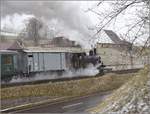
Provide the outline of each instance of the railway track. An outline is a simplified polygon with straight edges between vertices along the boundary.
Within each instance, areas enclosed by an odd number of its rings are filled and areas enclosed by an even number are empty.
[[[21,82],[7,83],[1,84],[1,88],[11,87],[16,86],[29,85],[40,84],[47,83],[51,82],[51,83],[63,81],[78,80],[83,79],[92,78],[100,76],[103,76],[99,74],[98,74],[94,76],[82,76],[70,77],[66,77],[55,79],[50,79],[38,80],[25,82]],[[108,73],[124,74],[129,73],[134,73],[138,72],[141,68],[138,68],[134,69],[123,70],[111,71],[107,71],[106,69],[105,74]]]
[[[143,68],[136,68],[134,69],[121,70],[111,71],[106,71],[106,73],[113,73],[120,74],[131,73],[135,73],[142,69]]]

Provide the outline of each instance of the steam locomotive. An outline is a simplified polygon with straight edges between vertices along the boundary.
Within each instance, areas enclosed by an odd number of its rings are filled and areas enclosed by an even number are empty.
[[[28,76],[36,74],[36,73],[47,72],[53,73],[54,72],[58,73],[59,75],[63,74],[61,73],[68,70],[77,70],[81,68],[85,68],[88,66],[86,65],[92,64],[95,66],[101,63],[101,59],[96,53],[96,49],[93,49],[89,51],[89,54],[85,53],[85,51],[81,50],[69,50],[63,49],[65,50],[44,49],[40,48],[42,49],[29,49],[16,51],[6,50],[0,50],[0,54],[1,76],[1,80],[7,81],[11,80],[13,76]]]

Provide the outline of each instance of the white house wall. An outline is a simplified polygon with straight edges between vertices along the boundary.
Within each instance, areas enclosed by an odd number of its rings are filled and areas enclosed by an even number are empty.
[[[142,61],[142,57],[138,57],[137,55],[133,55],[132,53],[132,58],[133,56],[132,61],[133,65],[131,67],[131,59],[130,54],[123,50],[124,51],[120,51],[118,50],[113,48],[109,48],[97,47],[97,53],[100,57],[101,55],[101,58],[104,64],[108,66],[115,66],[115,69],[123,69],[127,67],[129,68],[133,67],[135,68],[139,68],[143,67],[144,62],[142,62],[146,59],[144,57]]]

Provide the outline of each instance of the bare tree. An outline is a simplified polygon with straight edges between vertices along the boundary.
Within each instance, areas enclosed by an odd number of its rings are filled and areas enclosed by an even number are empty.
[[[43,23],[37,19],[36,18],[32,18],[28,20],[30,21],[29,22],[26,27],[27,38],[30,39],[32,39],[33,40],[35,45],[38,45],[39,41],[39,40],[41,37],[39,33],[40,29],[43,27]]]
[[[47,36],[47,34],[45,33],[41,35],[40,32],[41,34],[41,30],[44,30],[45,32],[45,29],[43,29],[44,23],[43,25],[42,21],[38,20],[37,18],[33,17],[32,19],[31,17],[25,25],[27,26],[19,33],[18,38],[19,36],[19,39],[33,40],[34,41],[34,45],[37,46],[39,44],[39,40],[42,38]]]
[[[133,49],[133,45],[137,39],[141,36],[145,34],[148,34],[149,24],[150,26],[150,20],[149,9],[150,1],[148,0],[122,0],[116,0],[111,2],[110,3],[112,7],[108,12],[102,12],[98,10],[96,9],[98,8],[89,8],[88,11],[90,11],[96,14],[100,20],[99,24],[96,28],[97,30],[96,34],[92,37],[92,39],[97,38],[94,36],[97,36],[105,27],[109,26],[109,24],[113,23],[117,20],[118,16],[119,16],[131,8],[136,6],[140,5],[141,8],[142,6],[142,10],[137,13],[136,15],[136,19],[128,28],[128,30],[124,36],[125,38],[123,39],[126,39],[130,37],[131,36],[134,38],[130,41],[131,45],[129,45],[129,49],[128,51],[130,55],[130,61],[132,66],[133,64],[133,54],[132,56]],[[143,47],[140,52],[141,52],[147,47],[150,45],[150,37],[148,37],[145,42],[143,46]],[[108,2],[107,1],[101,0],[97,5],[96,7],[101,7],[101,4],[102,6],[104,2]]]
[[[135,33],[134,35],[134,39],[130,42],[133,43],[140,37],[137,36],[143,35],[143,28],[148,25],[148,27],[150,23],[149,8],[150,1],[148,0],[122,0],[124,1],[120,0],[115,0],[110,3],[112,7],[112,9],[108,12],[102,13],[104,12],[99,11],[98,12],[96,8],[89,8],[88,11],[90,11],[94,13],[100,17],[101,17],[98,27],[95,28],[98,28],[96,33],[93,37],[93,38],[99,33],[106,27],[111,23],[112,23],[116,20],[118,16],[125,12],[127,10],[133,7],[134,6],[138,6],[138,5],[142,6],[142,11],[138,12],[137,17],[137,21],[134,22],[136,23],[132,23],[129,27],[127,32],[125,36],[128,37],[129,37],[130,32],[131,33]],[[108,2],[107,1],[101,0],[97,5],[97,7],[101,7],[101,4],[102,6],[104,2]]]

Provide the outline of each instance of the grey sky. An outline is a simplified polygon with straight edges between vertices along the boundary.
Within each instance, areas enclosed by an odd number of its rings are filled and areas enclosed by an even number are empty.
[[[87,47],[90,45],[89,40],[91,37],[96,31],[89,30],[88,28],[95,27],[93,26],[98,25],[99,21],[99,20],[96,15],[91,12],[85,12],[88,8],[95,7],[98,1],[47,1],[3,1],[1,6],[1,15],[2,17],[1,22],[1,26],[2,30],[5,27],[11,30],[18,31],[19,31],[26,26],[24,26],[25,21],[24,20],[28,19],[30,17],[34,16],[40,19],[54,31],[56,32],[59,31],[59,35],[63,35],[73,40],[75,40],[79,42],[83,45]],[[113,30],[119,34],[124,34],[127,28],[123,27],[127,24],[126,22],[130,23],[131,22],[135,19],[131,20],[127,17],[130,17],[130,13],[128,12],[127,12],[122,15],[123,16],[121,17],[117,17],[119,18],[114,25],[114,23],[113,23],[106,28],[111,29]],[[107,2],[97,9],[105,12],[111,8],[108,4]],[[135,8],[134,8],[130,10],[132,11],[131,12],[135,10]]]
[[[92,22],[92,20],[90,16],[86,13],[83,11],[88,8],[86,7],[90,4],[88,2],[84,1],[79,2],[75,1],[71,2],[65,1],[59,1],[61,2],[55,1],[57,2],[49,1],[45,2],[41,1],[7,1],[2,3],[2,13],[1,11],[2,16],[2,27],[6,26],[10,26],[11,28],[11,25],[7,25],[8,21],[14,22],[13,17],[16,21],[16,24],[15,26],[21,26],[17,21],[20,21],[22,19],[26,18],[25,15],[24,16],[24,18],[21,18],[23,14],[31,15],[33,15],[39,18],[45,22],[45,24],[54,25],[56,26],[54,27],[49,27],[52,28],[59,29],[57,30],[61,32],[59,33],[68,36],[69,38],[74,40],[74,39],[80,42],[82,42],[83,38],[85,41],[86,39],[88,40],[90,30],[89,32],[88,27],[93,26],[95,22]],[[6,16],[10,15],[9,16],[11,15],[11,18],[6,20]],[[14,13],[18,13],[14,15],[13,16]],[[16,17],[20,17],[20,19],[18,18]],[[5,24],[3,24],[3,23],[7,23]],[[20,29],[19,27],[18,30]]]

